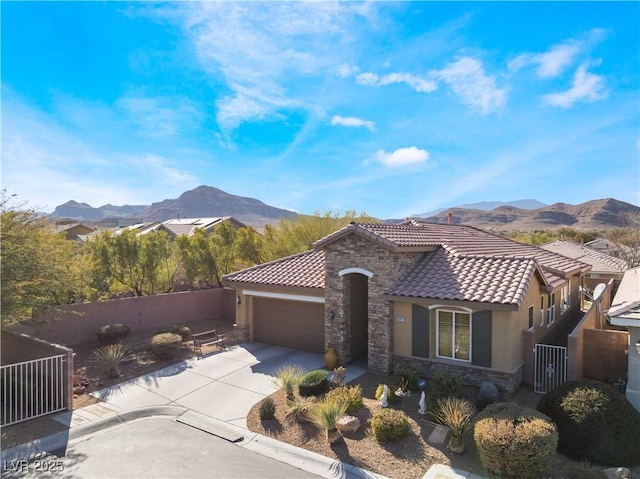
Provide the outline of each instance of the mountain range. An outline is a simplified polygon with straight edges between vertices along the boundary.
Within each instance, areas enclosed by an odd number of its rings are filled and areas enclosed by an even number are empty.
[[[630,216],[640,216],[640,208],[631,204],[609,198],[590,201],[576,205],[561,203],[546,205],[536,200],[521,200],[510,202],[485,202],[468,204],[415,216],[429,222],[447,223],[451,212],[453,223],[472,226],[487,230],[516,231],[546,230],[564,227],[586,230],[604,230],[609,228],[631,226]],[[51,217],[69,219],[102,225],[117,225],[119,219],[141,219],[145,221],[162,221],[180,217],[185,218],[227,216],[232,216],[244,223],[262,229],[266,223],[275,223],[278,219],[297,217],[296,212],[267,205],[258,199],[233,195],[216,188],[204,185],[183,193],[177,199],[167,199],[147,205],[132,205],[116,206],[109,204],[96,208],[84,203],[69,201],[56,207]]]

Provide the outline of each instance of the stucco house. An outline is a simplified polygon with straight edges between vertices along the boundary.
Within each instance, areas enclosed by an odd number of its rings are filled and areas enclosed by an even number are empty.
[[[628,365],[628,373],[626,393],[627,398],[640,412],[640,266],[626,271],[609,309],[606,314],[611,324],[616,326],[628,328],[629,334],[629,341],[627,357]]]
[[[318,352],[334,346],[342,365],[364,357],[370,370],[389,374],[396,363],[408,361],[418,366],[426,377],[442,372],[461,376],[467,384],[476,385],[488,379],[504,390],[514,393],[521,383],[523,370],[523,330],[532,329],[538,342],[556,328],[579,307],[579,286],[590,265],[533,246],[523,245],[472,227],[407,221],[399,224],[351,224],[316,242],[312,250],[227,275],[224,279],[226,285],[236,289],[237,299],[236,324],[245,339]]]

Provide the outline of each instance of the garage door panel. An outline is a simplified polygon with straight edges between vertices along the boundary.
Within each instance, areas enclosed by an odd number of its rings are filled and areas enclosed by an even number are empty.
[[[319,353],[324,353],[324,305],[319,303],[311,303],[296,301],[289,301],[255,297],[254,302],[254,340],[260,342],[312,352]]]

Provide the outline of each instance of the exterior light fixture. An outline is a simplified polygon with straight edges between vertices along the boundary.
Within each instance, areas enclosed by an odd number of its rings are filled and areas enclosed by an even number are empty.
[[[241,298],[238,294],[238,296],[236,296],[236,304],[239,305],[241,304]]]
[[[334,320],[335,318],[335,312],[332,310],[329,311],[329,316],[330,320]]]
[[[639,355],[640,353],[640,341],[639,339],[636,343],[636,348]]]

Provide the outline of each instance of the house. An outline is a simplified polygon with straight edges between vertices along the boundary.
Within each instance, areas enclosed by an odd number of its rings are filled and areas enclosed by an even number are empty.
[[[640,266],[626,271],[609,309],[606,313],[610,323],[615,326],[626,327],[629,333],[629,341],[627,358],[628,364],[628,375],[626,393],[627,398],[640,412]]]
[[[225,222],[231,224],[234,229],[245,228],[245,224],[230,216],[223,216],[221,217],[197,218],[180,218],[167,220],[158,225],[155,230],[165,231],[173,238],[182,235],[192,236],[197,228],[203,228],[206,234],[210,233],[217,226]]]
[[[58,233],[64,234],[66,239],[75,241],[80,242],[82,237],[91,233],[96,229],[81,223],[56,223],[54,227],[55,232]]]
[[[579,308],[579,287],[590,265],[536,247],[520,244],[469,226],[423,223],[408,221],[400,224],[351,224],[316,242],[312,250],[227,275],[224,279],[226,286],[235,287],[237,296],[236,325],[246,339],[317,352],[334,347],[342,365],[363,357],[372,371],[389,373],[398,362],[413,362],[428,378],[439,372],[460,375],[468,385],[490,380],[504,390],[514,393],[521,383],[523,370],[523,330],[533,329],[537,341],[541,341]]]
[[[554,241],[540,246],[542,248],[582,262],[591,265],[591,270],[585,276],[585,281],[584,285],[587,289],[592,290],[600,283],[606,284],[610,279],[614,279],[616,285],[619,283],[628,267],[627,262],[620,258],[604,252],[593,249],[587,246],[567,241]],[[603,242],[608,240],[600,240]]]

